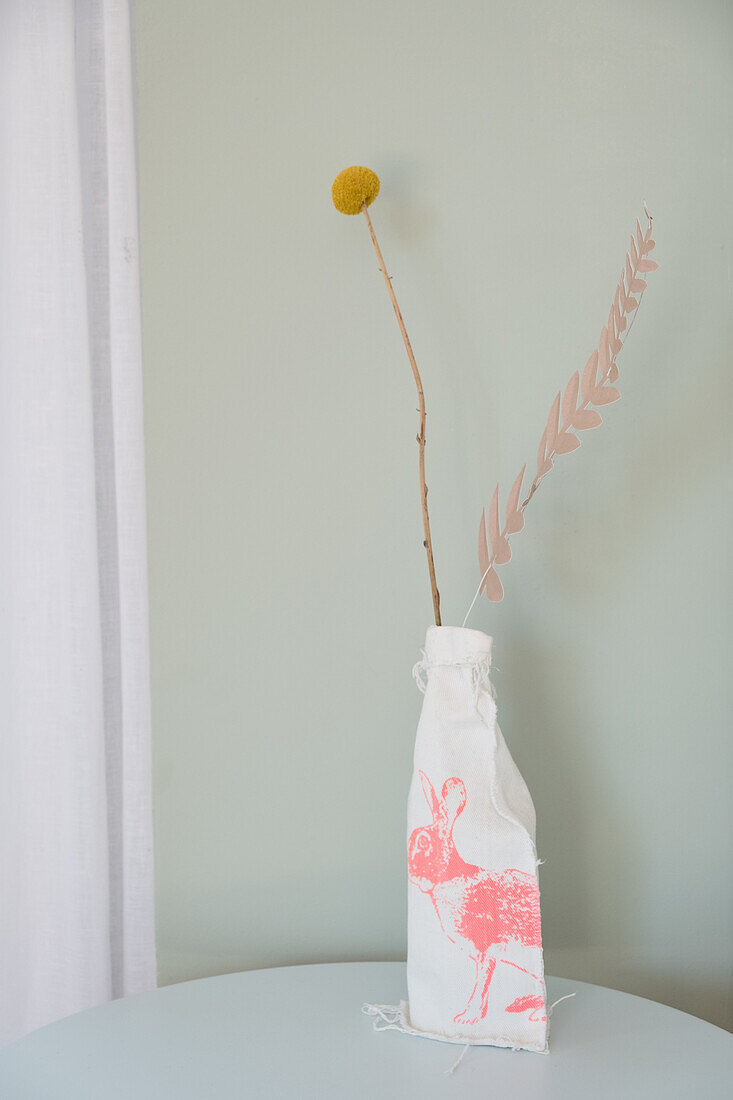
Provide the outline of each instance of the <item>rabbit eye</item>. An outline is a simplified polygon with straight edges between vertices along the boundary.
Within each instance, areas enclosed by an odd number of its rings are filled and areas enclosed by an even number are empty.
[[[429,849],[431,845],[429,836],[423,832],[418,838],[418,846],[421,850],[425,851]]]

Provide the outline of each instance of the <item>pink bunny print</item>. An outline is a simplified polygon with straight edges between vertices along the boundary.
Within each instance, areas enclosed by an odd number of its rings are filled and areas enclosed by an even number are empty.
[[[466,787],[461,779],[453,777],[446,779],[439,798],[427,774],[419,771],[422,787],[433,818],[432,824],[413,830],[408,843],[408,869],[411,882],[430,896],[444,933],[476,963],[475,983],[465,1009],[454,1017],[454,1022],[471,1025],[486,1017],[489,991],[501,946],[514,942],[530,947],[541,947],[541,933],[538,883],[535,876],[516,869],[490,870],[465,862],[457,852],[453,839],[454,823],[467,804]],[[544,1009],[544,998],[533,996],[516,999],[505,1011],[516,1012],[531,1010],[530,1019],[545,1018],[536,1014]]]

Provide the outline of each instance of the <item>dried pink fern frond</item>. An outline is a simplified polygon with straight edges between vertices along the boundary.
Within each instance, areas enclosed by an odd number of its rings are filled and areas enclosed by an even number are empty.
[[[629,331],[647,284],[640,276],[656,269],[659,265],[646,257],[656,245],[652,237],[652,218],[645,209],[649,225],[644,234],[637,219],[606,325],[602,329],[598,346],[591,354],[581,375],[578,371],[573,374],[564,390],[554,398],[539,445],[535,478],[523,503],[518,503],[526,465],[517,477],[508,496],[504,529],[499,525],[499,486],[494,490],[488,516],[488,540],[486,513],[482,512],[479,530],[479,566],[482,574],[479,587],[464,621],[464,625],[478,596],[484,591],[490,601],[500,601],[505,591],[495,568],[511,560],[508,538],[524,527],[524,511],[544,478],[553,469],[555,456],[570,453],[582,444],[577,432],[599,427],[603,419],[593,406],[600,407],[618,400],[621,395],[615,384],[620,374],[615,359],[626,341],[622,334]],[[627,328],[627,317],[633,315]]]

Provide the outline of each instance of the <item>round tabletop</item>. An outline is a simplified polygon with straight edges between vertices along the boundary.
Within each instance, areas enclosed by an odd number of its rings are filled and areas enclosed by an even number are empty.
[[[44,1027],[0,1051],[0,1096],[9,1100],[241,1100],[248,1098],[346,1100],[365,1098],[512,1097],[572,1100],[593,1097],[654,1098],[729,1098],[733,1069],[733,1037],[723,1030],[671,1008],[624,993],[565,979],[547,978],[549,1003],[571,992],[577,995],[558,1004],[552,1016],[549,1055],[472,1045],[451,1075],[450,1071],[463,1047],[388,1031],[377,1033],[361,1010],[362,1002],[395,1003],[405,998],[405,968],[403,963],[348,963],[275,968],[197,980],[118,1000]]]

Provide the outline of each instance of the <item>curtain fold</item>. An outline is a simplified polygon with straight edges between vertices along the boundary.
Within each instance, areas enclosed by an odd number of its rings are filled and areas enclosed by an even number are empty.
[[[139,276],[131,12],[128,0],[4,0],[0,7],[0,548],[0,1041],[4,1042],[66,1014],[155,985],[148,645]]]

